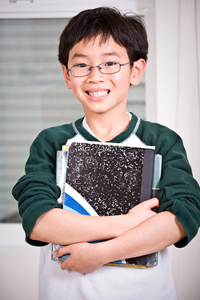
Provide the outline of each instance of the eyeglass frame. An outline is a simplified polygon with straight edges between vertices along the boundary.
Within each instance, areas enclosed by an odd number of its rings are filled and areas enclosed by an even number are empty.
[[[74,66],[69,69],[68,70],[66,66],[66,71],[68,72],[70,71],[72,76],[75,77],[83,77],[87,76],[91,74],[92,68],[98,67],[100,72],[103,74],[107,75],[112,74],[118,73],[121,69],[121,65],[122,66],[130,64],[132,64],[135,62],[130,62],[122,64],[121,64],[118,62],[113,61],[113,62],[118,64],[119,66],[119,70],[111,73],[106,73],[102,72],[103,67],[101,70],[100,66],[103,64],[107,63],[108,62],[104,62],[100,64],[95,66],[85,65],[87,67],[91,67],[87,70],[90,72],[86,75],[82,75],[78,76],[77,75],[73,75],[72,69],[75,67],[77,67],[77,65]]]

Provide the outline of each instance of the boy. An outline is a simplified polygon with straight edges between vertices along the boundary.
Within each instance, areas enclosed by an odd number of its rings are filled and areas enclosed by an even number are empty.
[[[144,72],[147,58],[148,46],[145,28],[139,18],[122,15],[115,9],[103,7],[84,11],[73,18],[65,28],[60,38],[59,57],[67,87],[72,90],[76,97],[83,105],[85,117],[73,123],[51,128],[41,132],[31,146],[29,158],[26,165],[26,175],[21,178],[13,189],[13,195],[18,200],[27,242],[32,245],[43,246],[41,253],[39,288],[39,299],[90,299],[94,300],[117,299],[176,299],[171,270],[171,248],[167,247],[175,243],[178,248],[188,244],[198,231],[200,220],[200,193],[198,184],[193,178],[183,145],[180,137],[166,127],[141,120],[133,114],[126,111],[126,103],[129,86],[138,84]],[[156,145],[156,152],[162,155],[163,163],[159,194],[154,198],[139,204],[126,215],[103,217],[82,216],[62,210],[56,200],[59,196],[59,191],[55,181],[56,152],[70,140],[79,141],[104,141],[142,145]],[[148,254],[158,251],[158,266],[144,269],[105,266],[104,264],[111,261]],[[70,256],[60,264],[50,260],[50,247],[49,243],[68,245],[55,252],[56,257],[69,252]],[[93,244],[87,242],[102,239],[109,241]],[[159,205],[159,213],[155,213],[151,209]]]

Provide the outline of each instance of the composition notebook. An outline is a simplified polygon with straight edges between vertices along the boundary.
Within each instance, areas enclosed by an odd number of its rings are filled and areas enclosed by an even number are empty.
[[[160,161],[155,156],[155,147],[135,147],[116,144],[92,142],[78,143],[80,142],[74,142],[67,147],[67,151],[63,151],[59,153],[62,163],[57,165],[58,180],[61,187],[63,178],[65,178],[63,190],[60,201],[63,203],[63,209],[77,213],[96,216],[104,216],[125,214],[136,205],[155,196],[155,193],[160,175]],[[157,265],[157,253],[147,255],[109,263],[109,265],[144,267]],[[52,253],[52,260],[64,260],[68,255],[59,258],[55,258]],[[60,246],[52,245],[52,252]],[[159,167],[154,168],[156,160]],[[153,193],[152,195],[152,188],[154,184]]]

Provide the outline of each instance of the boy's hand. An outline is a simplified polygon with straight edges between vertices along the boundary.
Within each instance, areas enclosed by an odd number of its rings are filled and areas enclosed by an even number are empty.
[[[76,272],[85,273],[91,273],[101,267],[104,263],[103,259],[97,250],[99,248],[95,246],[98,244],[87,243],[83,243],[78,243],[67,246],[62,247],[55,251],[54,255],[58,257],[66,254],[70,254],[68,258],[64,259],[66,260],[61,263],[61,269],[63,270],[70,269]],[[127,215],[131,222],[134,220],[134,227],[138,225],[156,214],[155,212],[150,210],[155,207],[159,207],[159,201],[156,197],[151,199],[143,202],[139,204],[129,211]]]
[[[156,214],[156,212],[152,211],[153,208],[158,207],[159,207],[159,201],[157,198],[153,198],[148,200],[147,200],[137,205],[129,211],[127,215],[134,219],[135,222],[134,227],[138,225]]]
[[[61,269],[63,270],[70,269],[76,272],[85,273],[92,273],[103,265],[101,262],[99,253],[94,249],[96,249],[95,244],[85,243],[76,243],[78,244],[74,244],[67,246],[65,246],[60,248],[54,252],[54,255],[59,257],[65,254],[70,254],[68,258],[67,258],[62,262],[61,263]]]

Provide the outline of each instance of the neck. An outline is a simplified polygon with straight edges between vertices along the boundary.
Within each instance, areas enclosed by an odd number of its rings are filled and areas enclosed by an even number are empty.
[[[89,115],[89,117],[86,113],[86,121],[91,130],[97,138],[103,141],[109,141],[111,140],[125,130],[126,130],[130,122],[130,118],[126,111],[122,112],[118,113],[120,114],[111,114],[107,113],[105,116],[105,114]]]

